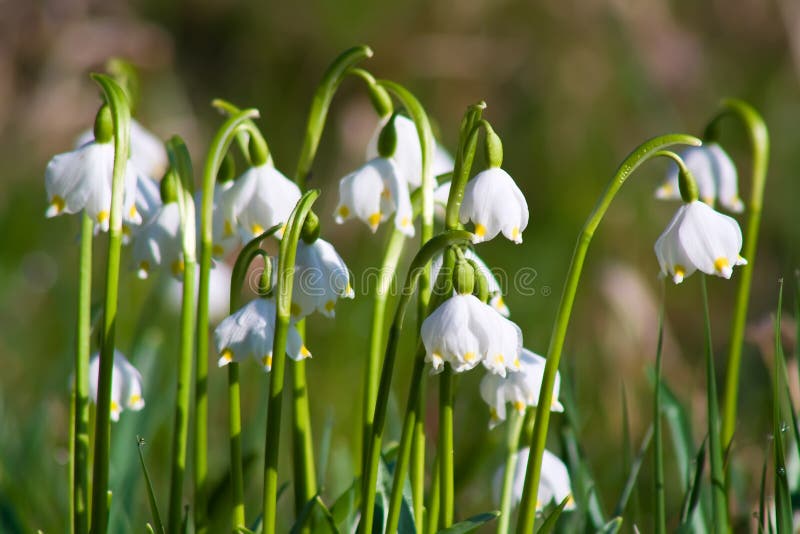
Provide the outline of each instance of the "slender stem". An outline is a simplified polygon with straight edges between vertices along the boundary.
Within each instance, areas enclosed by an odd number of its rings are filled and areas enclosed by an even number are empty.
[[[453,425],[454,381],[452,368],[446,365],[440,376],[439,395],[439,443],[438,447],[440,462],[441,505],[440,528],[447,528],[453,523],[454,477],[453,454]]]
[[[518,460],[519,440],[523,424],[525,418],[513,410],[506,424],[507,428],[506,443],[506,459],[502,485],[500,505],[500,515],[498,519],[498,523],[497,534],[506,534],[509,532],[512,507],[513,487],[513,483],[516,466]]]
[[[424,384],[421,384],[415,408],[416,418],[414,425],[413,435],[411,465],[410,477],[412,494],[412,508],[414,513],[416,532],[422,532],[424,525],[424,493],[425,471],[425,450],[426,446],[425,437],[425,389]]]
[[[277,505],[278,454],[279,450],[282,400],[284,384],[287,334],[289,330],[291,314],[291,301],[296,250],[304,221],[320,192],[313,190],[303,195],[290,216],[285,233],[280,245],[277,285],[275,289],[277,307],[273,345],[273,359],[270,380],[265,446],[263,518],[263,533],[274,534],[275,528]]]
[[[76,486],[75,482],[76,452],[76,389],[74,385],[70,388],[69,403],[69,454],[68,477],[69,516],[68,514],[69,534],[75,534],[76,530]]]
[[[244,492],[241,424],[241,405],[239,375],[239,362],[230,362],[228,366],[229,427],[229,451],[231,466],[231,477],[233,508],[232,517],[232,531],[236,531],[237,527],[246,527],[246,522],[244,498]]]
[[[93,220],[84,212],[81,217],[81,241],[79,271],[79,284],[75,364],[73,448],[72,493],[72,501],[73,527],[75,534],[85,534],[88,530],[88,511],[89,428],[89,402],[88,395],[89,381],[88,372],[90,356],[91,332],[91,292]]]
[[[664,471],[662,425],[661,395],[662,383],[663,326],[665,307],[665,284],[662,278],[661,289],[661,303],[658,322],[659,326],[656,357],[653,423],[654,432],[655,478],[655,533],[662,534],[666,532],[665,490],[664,481]]]
[[[295,512],[298,517],[307,502],[314,498],[317,492],[317,485],[313,446],[312,428],[310,418],[310,411],[306,375],[306,363],[304,359],[293,363],[292,368],[293,432],[293,457],[295,496]],[[299,321],[296,326],[302,337],[305,338],[305,321]]]
[[[712,516],[714,531],[727,534],[729,531],[728,522],[727,497],[726,493],[722,449],[720,437],[718,402],[711,332],[710,316],[706,284],[706,275],[700,274],[705,324],[707,391],[707,413],[711,472]]]
[[[725,100],[715,118],[710,123],[705,135],[706,138],[715,138],[720,120],[729,114],[737,117],[745,124],[751,147],[752,159],[750,199],[747,206],[748,218],[745,232],[743,255],[749,262],[740,268],[738,286],[735,301],[728,348],[728,362],[724,401],[722,429],[722,444],[727,448],[733,437],[736,423],[742,348],[746,323],[751,284],[755,260],[769,156],[769,136],[767,128],[762,118],[754,108],[744,102],[737,100]]]
[[[101,86],[111,110],[114,126],[114,157],[111,202],[109,222],[109,235],[106,270],[106,280],[97,404],[97,413],[94,446],[95,450],[91,507],[92,511],[91,531],[95,534],[105,534],[108,521],[108,488],[109,466],[111,387],[115,341],[115,331],[118,303],[118,286],[122,237],[122,219],[124,180],[128,156],[130,113],[123,90],[110,77],[100,74],[93,74],[92,78]]]
[[[427,514],[425,521],[425,534],[434,534],[437,530],[439,515],[440,493],[440,481],[439,458],[437,454],[434,463],[429,498],[429,504],[426,510]]]
[[[202,202],[200,210],[200,239],[196,342],[195,387],[194,485],[195,489],[194,523],[197,534],[206,532],[209,487],[208,482],[207,452],[208,430],[208,403],[207,394],[208,372],[208,358],[209,292],[212,251],[212,223],[214,183],[222,161],[236,135],[237,130],[247,121],[258,116],[258,111],[249,109],[236,114],[225,121],[213,138],[205,163],[202,182]]]
[[[700,141],[693,136],[675,134],[655,138],[644,143],[635,149],[624,161],[607,186],[585,224],[578,238],[573,254],[551,337],[539,400],[539,406],[547,406],[553,394],[554,385],[570,317],[588,247],[596,229],[621,186],[636,169],[660,150],[668,146],[676,144],[701,145]],[[534,426],[524,488],[517,527],[517,532],[521,534],[533,532],[539,481],[541,470],[541,463],[546,441],[550,410],[538,410]]]

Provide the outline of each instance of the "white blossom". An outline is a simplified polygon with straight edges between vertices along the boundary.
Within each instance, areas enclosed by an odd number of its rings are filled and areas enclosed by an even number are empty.
[[[228,194],[230,195],[230,206],[244,241],[248,241],[279,223],[285,224],[301,196],[300,188],[268,162],[261,165],[252,167],[235,180]],[[276,236],[281,237],[283,233],[283,228],[277,232]]]
[[[545,449],[543,453],[541,470],[536,507],[537,511],[542,509],[550,503],[560,504],[564,499],[568,499],[564,511],[574,510],[576,505],[573,499],[569,473],[564,463],[555,455]],[[513,507],[520,503],[522,496],[530,449],[526,447],[519,450],[515,467],[511,494]],[[503,466],[496,471],[493,481],[493,490],[495,501],[499,503],[503,477]]]
[[[348,268],[333,246],[327,241],[318,238],[311,245],[300,240],[297,247],[294,276],[292,303],[292,315],[294,319],[299,319],[317,311],[328,317],[333,317],[335,313],[335,305],[338,298],[354,298],[354,293],[350,281]]]
[[[168,166],[168,157],[163,141],[143,127],[136,119],[130,119],[130,158],[136,167],[149,177],[160,177],[164,175]],[[93,130],[89,129],[81,134],[76,141],[76,148],[94,140]]]
[[[528,223],[529,215],[527,203],[522,193],[510,175],[499,167],[493,167],[479,173],[467,183],[460,211],[460,220],[463,225],[470,221],[474,222],[473,241],[477,243],[493,239],[500,231],[507,238],[516,243],[522,243],[521,235]]]
[[[139,372],[125,357],[120,351],[114,350],[111,390],[111,396],[110,417],[112,421],[118,421],[121,413],[126,409],[137,411],[141,410],[145,404],[142,392],[142,378]],[[92,401],[97,403],[99,380],[100,357],[99,353],[95,353],[90,361],[89,370],[89,395]]]
[[[177,202],[171,202],[163,205],[151,219],[137,232],[133,242],[132,253],[134,266],[140,279],[146,279],[151,271],[161,266],[168,266],[172,274],[177,278],[182,278],[184,269],[184,263],[182,255],[182,246],[180,210]]]

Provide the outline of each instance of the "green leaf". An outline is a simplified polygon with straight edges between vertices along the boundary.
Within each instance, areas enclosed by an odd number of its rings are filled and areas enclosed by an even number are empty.
[[[604,525],[598,530],[598,534],[616,534],[621,528],[623,521],[623,517],[616,517]]]
[[[359,508],[361,500],[361,478],[355,478],[349,488],[338,497],[331,508],[331,514],[337,527],[340,531],[351,532],[357,523]]]
[[[553,531],[562,512],[572,496],[568,496],[559,503],[559,505],[552,510],[545,519],[539,529],[537,530],[537,534],[548,534]]]
[[[310,500],[306,502],[290,531],[290,534],[298,534],[305,526],[310,517],[313,510],[318,503],[319,492],[310,499]]]
[[[621,516],[624,512],[628,501],[635,487],[642,464],[653,437],[653,427],[651,426],[646,433],[644,438],[635,458],[630,466],[629,474],[618,502],[614,510],[613,516]]]
[[[158,534],[164,534],[165,531],[158,508],[156,499],[149,474],[144,460],[142,451],[144,444],[144,440],[140,437],[137,436],[137,446],[143,474],[145,479],[149,503],[155,524]]]
[[[775,336],[774,340],[775,360],[775,375],[773,397],[774,468],[776,524],[778,534],[792,532],[792,514],[791,497],[789,491],[786,471],[784,434],[786,429],[786,424],[783,418],[783,392],[786,386],[785,381],[786,374],[781,335],[781,316],[783,281],[781,278],[779,286],[778,304],[775,319]]]
[[[241,534],[255,534],[255,532],[247,528],[242,526],[238,526],[235,530]]]
[[[483,525],[499,517],[500,513],[499,511],[493,511],[476,515],[455,524],[448,528],[437,531],[440,534],[464,534],[475,531]]]
[[[577,504],[584,509],[593,529],[600,529],[607,521],[596,491],[596,484],[588,465],[583,460],[583,455],[572,427],[563,428],[562,435],[573,484]]]
[[[681,510],[681,519],[678,530],[682,532],[691,532],[693,528],[692,521],[694,511],[699,503],[701,483],[705,465],[706,443],[705,438],[699,449],[695,458],[695,465],[694,476],[689,481]]]

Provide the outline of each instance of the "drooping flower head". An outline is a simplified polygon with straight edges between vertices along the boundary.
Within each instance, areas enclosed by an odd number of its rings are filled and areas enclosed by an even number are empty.
[[[479,173],[467,183],[460,211],[460,220],[463,225],[472,220],[474,224],[474,243],[489,241],[502,232],[505,237],[516,243],[522,243],[522,233],[528,225],[529,214],[527,203],[522,193],[510,175],[500,167],[492,167]]]
[[[230,197],[220,204],[222,209],[228,208],[233,211],[229,214],[235,218],[244,241],[248,241],[275,225],[281,223],[285,223],[301,196],[299,187],[279,171],[268,161],[252,167],[235,180],[228,194]],[[276,234],[279,238],[283,232],[282,228]]]
[[[121,413],[126,409],[137,411],[141,410],[145,404],[142,393],[142,378],[139,372],[125,357],[120,351],[115,350],[114,355],[111,388],[111,396],[110,417],[112,421],[118,421]],[[99,353],[95,353],[92,358],[89,365],[89,396],[93,402],[97,403],[100,358]]]
[[[163,141],[145,128],[136,119],[130,118],[130,160],[141,172],[150,177],[161,177],[168,168],[168,157]],[[86,130],[78,138],[74,147],[77,148],[95,140],[94,130]]]
[[[341,257],[330,243],[321,239],[316,239],[313,243],[309,244],[300,239],[297,247],[294,276],[292,302],[292,317],[297,320],[317,311],[328,317],[334,317],[336,301],[340,298],[354,298],[354,292],[350,283],[349,270]]]
[[[560,504],[564,499],[568,499],[564,511],[574,510],[576,505],[573,499],[569,473],[565,465],[557,456],[545,449],[543,453],[541,472],[538,491],[538,501],[535,506],[537,511],[542,509],[551,503]],[[522,496],[530,449],[526,447],[519,450],[513,478],[512,493],[512,506],[516,506],[520,501]],[[495,474],[493,482],[495,501],[499,503],[503,476],[503,466]]]
[[[141,279],[146,279],[151,271],[162,266],[168,266],[172,275],[179,279],[183,277],[184,265],[182,250],[182,239],[180,213],[178,202],[169,202],[163,205],[150,220],[140,228],[134,239],[132,253],[134,267],[137,271],[137,276]]]

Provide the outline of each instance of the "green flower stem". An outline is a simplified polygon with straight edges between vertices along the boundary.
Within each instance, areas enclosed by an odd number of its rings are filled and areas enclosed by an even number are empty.
[[[120,87],[110,77],[100,74],[92,74],[93,80],[101,86],[112,114],[114,127],[114,157],[107,260],[106,281],[98,388],[97,412],[94,445],[95,453],[93,475],[92,496],[91,531],[96,534],[105,534],[108,520],[108,488],[109,466],[111,386],[115,343],[115,331],[118,303],[118,288],[122,234],[122,219],[124,180],[129,150],[129,139],[130,113],[125,95]]]
[[[81,217],[81,241],[79,267],[79,279],[75,365],[73,437],[72,443],[73,455],[71,492],[72,527],[75,534],[85,534],[89,529],[88,513],[89,491],[88,481],[89,459],[89,400],[88,396],[89,384],[88,372],[90,356],[91,336],[91,292],[93,221],[84,211]]]
[[[306,132],[301,150],[297,168],[294,175],[296,183],[303,190],[310,171],[326,121],[329,107],[335,93],[348,71],[361,61],[372,56],[373,52],[368,46],[360,45],[347,50],[337,57],[326,71],[321,82],[314,93],[306,127]]]
[[[662,278],[661,289],[661,303],[658,322],[659,327],[657,345],[656,357],[653,423],[654,427],[655,490],[655,534],[666,534],[666,519],[664,474],[661,397],[662,381],[663,328],[665,308],[665,284]]]
[[[555,379],[558,368],[573,304],[588,248],[597,227],[620,188],[634,170],[661,150],[670,145],[683,144],[697,146],[701,144],[700,140],[691,136],[679,134],[656,137],[637,147],[625,160],[612,178],[586,222],[578,238],[571,262],[551,337],[538,405],[548,406],[552,398]],[[550,414],[550,410],[538,410],[534,426],[523,494],[519,509],[520,513],[517,526],[517,533],[524,534],[533,532],[542,458],[546,440]]]
[[[507,430],[506,441],[506,459],[502,485],[500,505],[500,514],[498,521],[497,534],[508,534],[510,525],[510,518],[512,510],[512,503],[513,483],[516,466],[518,460],[519,442],[521,432],[525,417],[513,410],[510,414],[510,416],[506,423]]]
[[[362,486],[361,521],[358,531],[363,534],[372,532],[377,474],[378,467],[394,364],[397,353],[400,335],[404,320],[407,306],[417,284],[417,280],[433,257],[448,246],[456,244],[465,245],[470,242],[471,236],[469,232],[455,230],[438,235],[426,243],[417,254],[411,263],[389,332],[376,403],[374,422],[367,452],[368,458],[362,477]]]
[[[295,489],[295,512],[298,517],[305,506],[317,493],[317,482],[313,446],[313,441],[305,365],[305,360],[293,362],[292,368],[293,432],[293,464],[294,472],[293,481]],[[305,321],[299,321],[296,326],[303,339],[305,339]]]
[[[193,192],[193,184],[194,180],[189,153],[180,137],[174,136],[167,144],[171,167],[180,177],[178,195],[184,268],[183,279],[180,335],[175,414],[173,430],[168,526],[169,532],[179,532],[183,513],[183,485],[186,471],[191,397],[191,389],[194,347],[193,343],[195,320],[196,231]]]
[[[722,445],[727,447],[732,439],[736,424],[740,368],[742,351],[752,277],[755,261],[769,157],[769,134],[763,119],[755,109],[743,101],[733,99],[723,100],[720,109],[707,128],[704,137],[709,140],[715,140],[721,119],[730,115],[737,117],[745,125],[751,146],[752,160],[750,200],[747,205],[748,217],[744,238],[743,256],[749,262],[739,269],[739,279],[730,334],[726,383],[725,390],[722,429]]]
[[[434,461],[428,504],[426,511],[425,524],[425,534],[433,534],[437,532],[439,514],[440,496],[440,479],[439,458],[437,455]]]
[[[439,528],[447,528],[453,524],[454,485],[454,477],[453,454],[454,450],[453,433],[454,378],[452,368],[446,365],[440,377],[439,394],[439,442],[438,447],[440,462],[441,505]]]
[[[477,142],[477,133],[474,126],[480,122],[482,113],[486,106],[485,102],[480,102],[469,107],[462,121],[459,142],[456,153],[450,191],[446,208],[445,225],[446,229],[454,229],[459,227],[459,215],[465,189],[471,169]]]
[[[422,532],[424,527],[424,494],[425,472],[425,448],[426,443],[425,438],[425,387],[422,383],[417,399],[417,403],[415,409],[416,416],[414,425],[412,445],[411,470],[410,475],[412,499],[412,507],[414,514],[416,532]]]
[[[703,305],[705,319],[707,392],[707,411],[711,478],[712,512],[713,531],[726,534],[731,530],[729,528],[722,445],[720,437],[719,415],[711,331],[710,316],[706,284],[706,275],[700,274],[701,282]]]
[[[209,288],[212,253],[212,223],[214,184],[221,164],[239,128],[244,127],[247,121],[258,117],[258,110],[248,109],[240,112],[227,119],[214,136],[205,162],[202,183],[202,201],[200,215],[200,240],[196,340],[195,385],[195,436],[194,481],[195,493],[194,520],[196,533],[201,534],[206,531],[209,489],[208,482],[207,452],[208,432],[208,401],[207,397],[208,363]]]
[[[277,503],[278,458],[283,388],[285,371],[286,345],[291,316],[291,301],[296,250],[305,219],[318,195],[319,191],[314,190],[304,193],[291,214],[280,246],[277,284],[275,291],[277,306],[273,347],[273,356],[268,401],[268,411],[265,444],[264,491],[263,510],[263,533],[273,534],[275,530]]]

